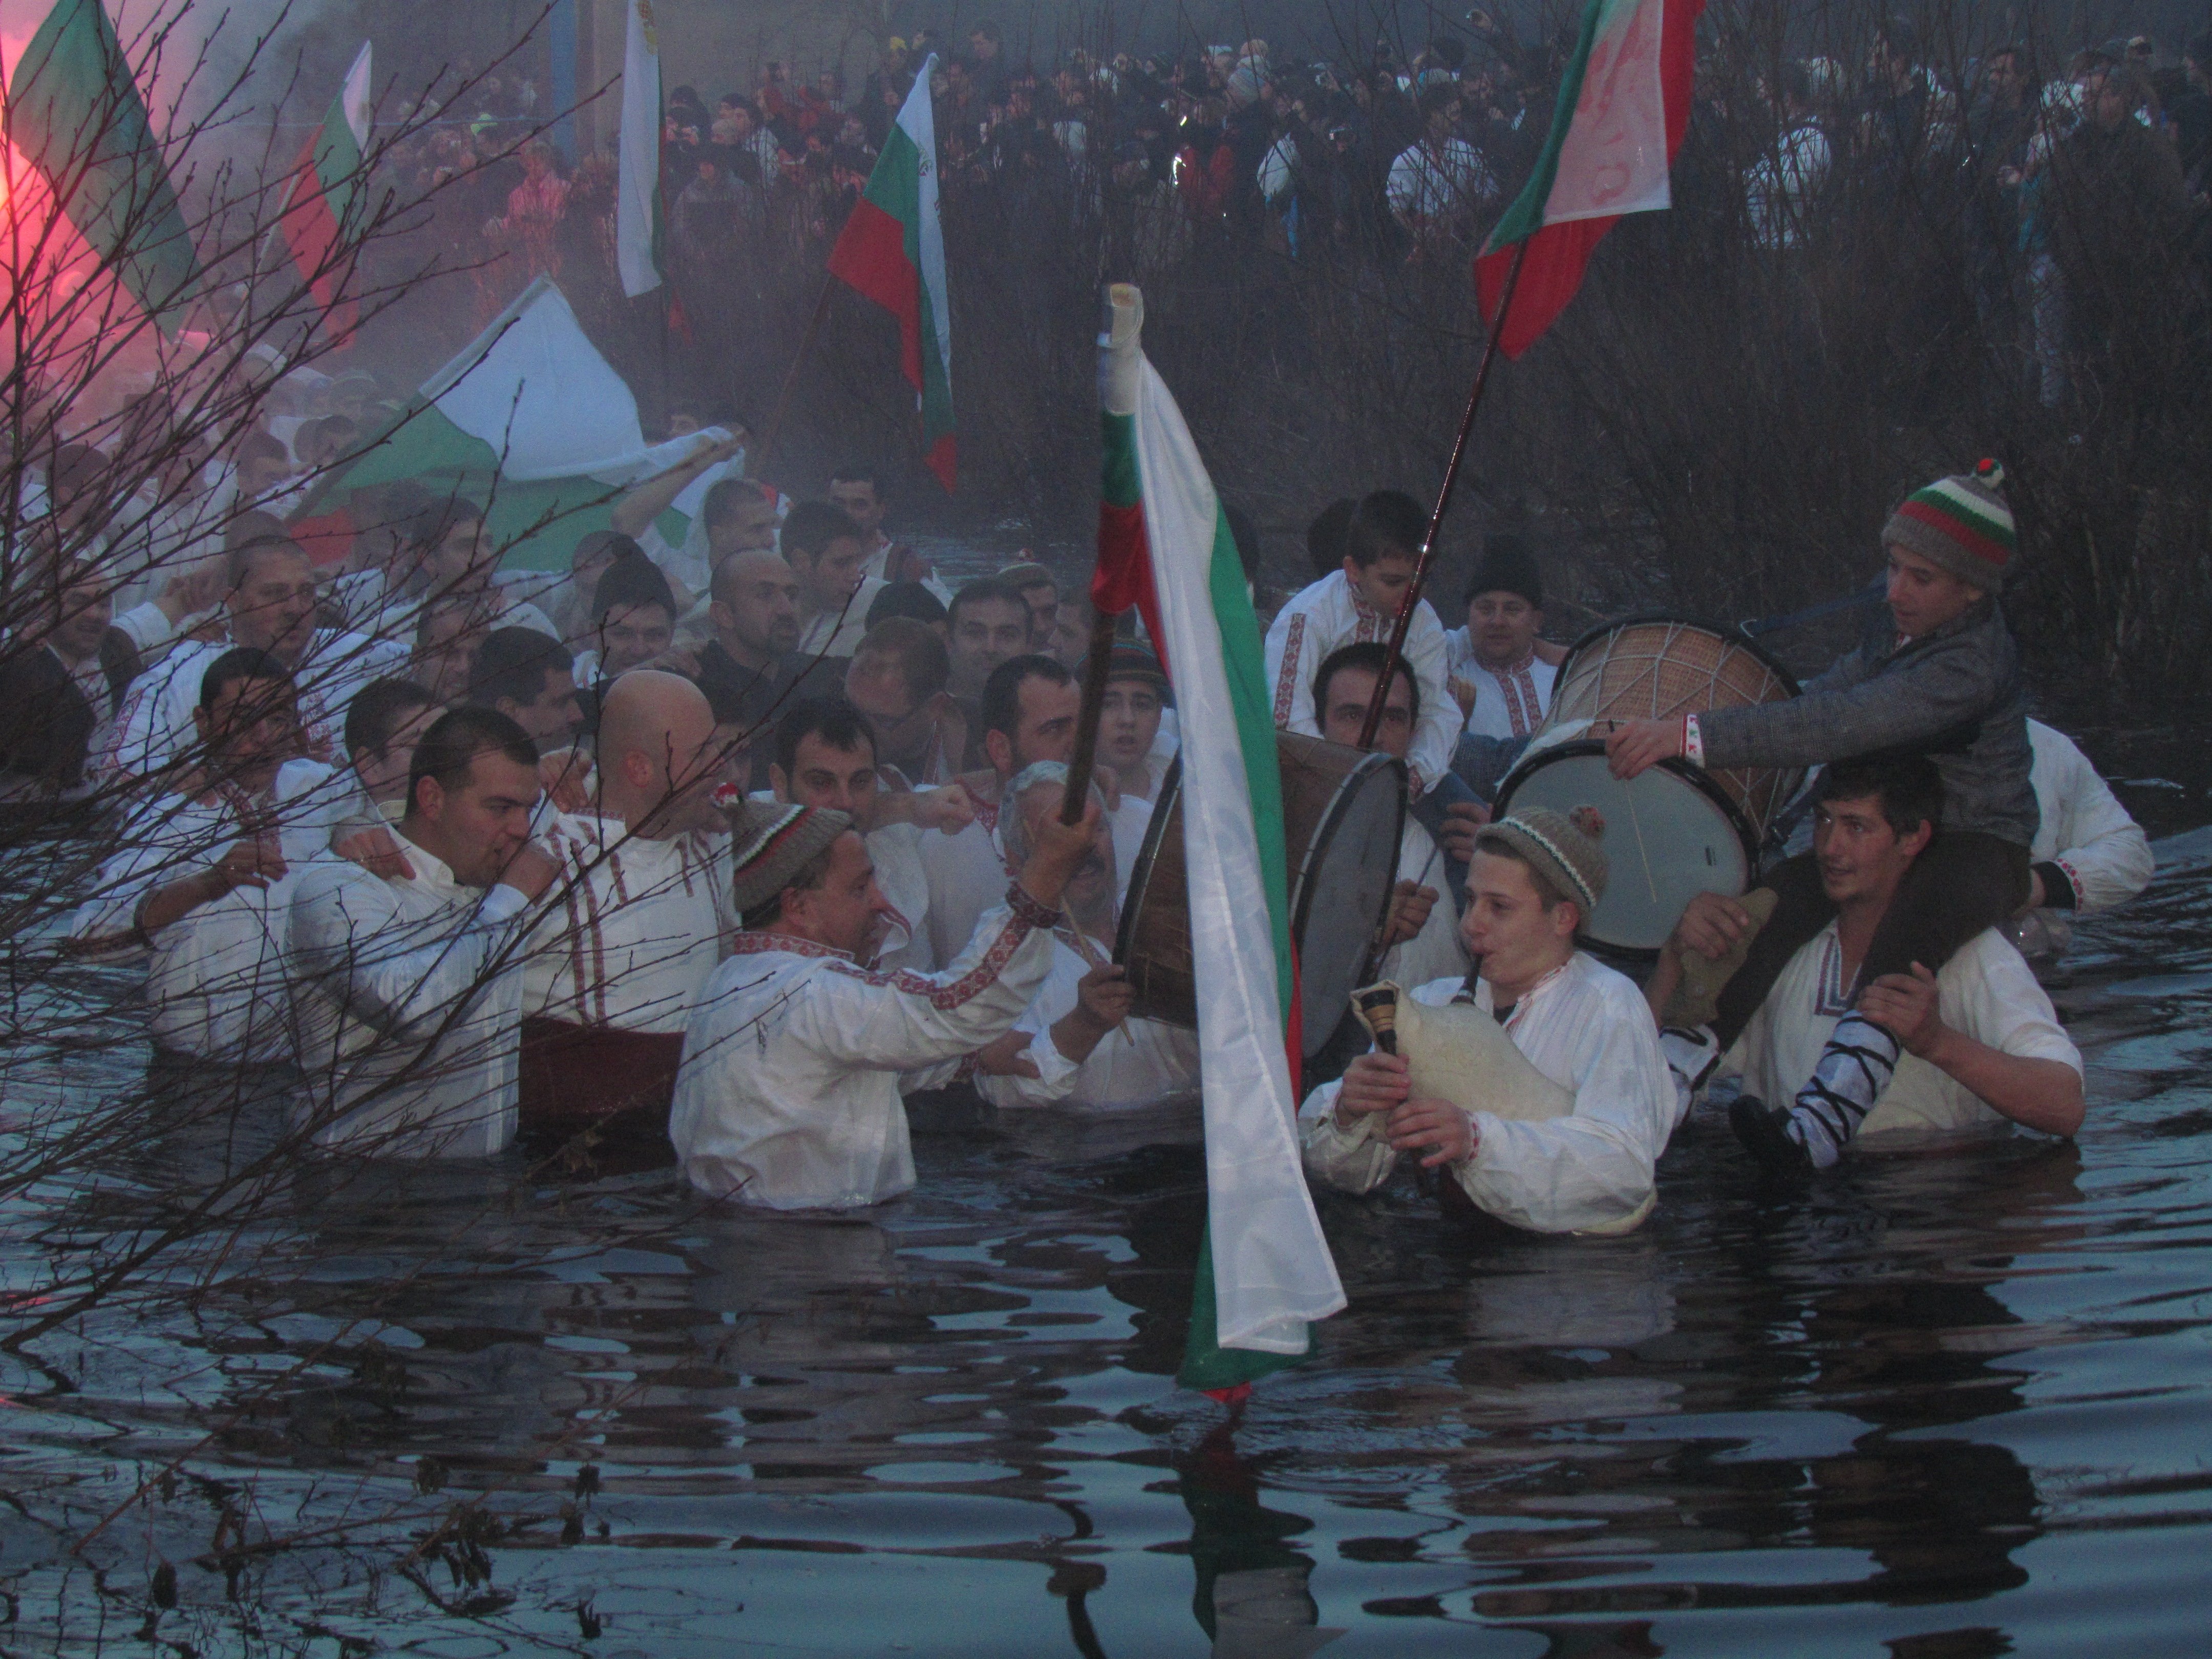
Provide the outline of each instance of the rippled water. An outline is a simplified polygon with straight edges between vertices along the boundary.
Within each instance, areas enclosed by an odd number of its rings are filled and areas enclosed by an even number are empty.
[[[1718,1121],[1689,1123],[1667,1157],[1656,1219],[1624,1241],[1477,1241],[1445,1231],[1411,1188],[1322,1206],[1353,1305],[1322,1330],[1312,1364],[1263,1382],[1241,1421],[1175,1385],[1203,1194],[1193,1120],[1001,1119],[945,1098],[917,1109],[918,1194],[862,1219],[767,1219],[696,1206],[665,1172],[533,1181],[521,1166],[398,1173],[338,1190],[302,1176],[191,1314],[94,1316],[8,1372],[0,1497],[0,1646],[12,1651],[311,1652],[985,1654],[1468,1656],[2194,1654],[2207,1650],[2204,1551],[2212,1542],[2212,830],[2166,839],[2153,894],[2081,933],[2059,1001],[2092,1063],[2090,1119],[2078,1145],[1978,1141],[1940,1157],[1860,1157],[1802,1206],[1774,1202]],[[153,1134],[118,1182],[211,1156]],[[175,1566],[174,1610],[150,1610],[162,1562]]]

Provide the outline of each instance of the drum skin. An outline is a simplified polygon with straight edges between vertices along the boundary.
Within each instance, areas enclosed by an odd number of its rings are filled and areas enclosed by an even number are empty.
[[[1298,952],[1304,1049],[1310,1056],[1327,1042],[1364,975],[1370,944],[1387,915],[1396,873],[1408,786],[1404,764],[1392,757],[1281,731],[1275,732],[1281,773],[1293,945]],[[1197,1006],[1183,842],[1180,761],[1170,767],[1125,896],[1114,960],[1124,967],[1135,994],[1133,1013],[1194,1030]]]
[[[1799,694],[1794,678],[1759,648],[1713,628],[1670,617],[1648,617],[1601,627],[1577,641],[1560,669],[1547,717],[1498,793],[1494,811],[1504,817],[1517,804],[1594,811],[1611,870],[1607,891],[1584,927],[1589,939],[1619,950],[1649,957],[1664,943],[1690,897],[1703,890],[1739,896],[1754,878],[1765,830],[1802,782],[1799,769],[1705,769],[1686,760],[1668,760],[1627,783],[1612,777],[1604,757],[1604,738],[1623,723],[1784,701]]]

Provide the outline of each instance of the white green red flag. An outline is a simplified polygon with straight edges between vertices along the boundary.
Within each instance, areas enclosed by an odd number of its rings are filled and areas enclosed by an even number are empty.
[[[1207,1391],[1234,1389],[1307,1354],[1310,1323],[1343,1309],[1346,1298],[1304,1178],[1296,1128],[1296,990],[1279,771],[1261,633],[1228,522],[1176,403],[1141,351],[1142,298],[1132,286],[1115,286],[1112,331],[1102,345],[1101,391],[1104,456],[1095,605],[1108,612],[1139,608],[1176,692],[1182,743],[1182,802],[1198,1012],[1208,1194],[1208,1224],[1181,1381]]]
[[[857,292],[891,313],[900,326],[903,375],[916,394],[927,463],[948,494],[953,490],[957,471],[950,377],[950,315],[930,82],[936,60],[933,54],[923,64],[860,198],[831,252],[828,270]]]
[[[349,342],[356,319],[354,303],[343,295],[344,251],[359,232],[347,219],[360,183],[370,128],[372,44],[364,41],[321,125],[300,154],[280,230],[293,260],[325,316],[326,331],[334,345]]]
[[[1704,0],[1588,0],[1575,52],[1561,81],[1553,124],[1530,180],[1496,225],[1474,264],[1480,307],[1506,356],[1516,357],[1547,331],[1577,291],[1593,250],[1621,215],[1665,209],[1670,204],[1669,168],[1686,129],[1695,54],[1694,27]],[[1519,245],[1528,246],[1511,306],[1500,327],[1499,311]]]
[[[617,151],[617,194],[615,234],[617,270],[625,295],[634,299],[660,286],[663,217],[660,197],[663,110],[657,29],[651,0],[626,0],[626,33]]]
[[[58,0],[16,58],[1,112],[6,140],[40,175],[61,212],[137,305],[173,337],[203,276],[164,155],[135,83],[131,65],[99,0]],[[40,237],[31,220],[14,213],[26,245]]]

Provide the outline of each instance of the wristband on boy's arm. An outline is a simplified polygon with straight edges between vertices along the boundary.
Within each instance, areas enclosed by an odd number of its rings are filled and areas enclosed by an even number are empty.
[[[1705,761],[1705,752],[1698,715],[1692,714],[1684,715],[1682,746],[1683,757],[1693,763],[1703,767]]]

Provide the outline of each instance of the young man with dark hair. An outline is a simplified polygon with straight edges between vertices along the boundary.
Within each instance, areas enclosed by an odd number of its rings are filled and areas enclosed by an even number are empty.
[[[618,558],[599,579],[592,597],[593,647],[576,659],[577,678],[595,686],[660,658],[671,648],[678,613],[678,603],[665,575],[647,558]]]
[[[355,696],[347,711],[343,730],[343,763],[333,763],[298,757],[287,763],[277,774],[273,791],[283,812],[287,854],[304,860],[362,828],[388,824],[403,811],[415,744],[444,711],[426,689],[410,681],[390,679],[372,682]],[[543,636],[520,629],[539,641]]]
[[[865,634],[866,613],[884,582],[863,572],[868,548],[860,528],[842,511],[825,502],[802,502],[793,509],[783,527],[781,550],[799,580],[801,613],[799,653],[805,658],[850,657]]]
[[[1577,934],[1605,891],[1608,863],[1596,840],[1561,814],[1534,807],[1485,827],[1478,838],[1460,932],[1481,974],[1471,992],[1463,975],[1406,988],[1415,1001],[1434,1007],[1464,1002],[1496,1018],[1533,1066],[1574,1097],[1568,1115],[1543,1120],[1510,1119],[1412,1094],[1408,1061],[1378,1051],[1355,1059],[1340,1081],[1315,1090],[1301,1109],[1306,1166],[1319,1180],[1354,1193],[1370,1192],[1389,1177],[1401,1153],[1420,1153],[1423,1167],[1449,1171],[1448,1208],[1462,1198],[1486,1216],[1537,1232],[1621,1233],[1640,1225],[1656,1203],[1656,1164],[1686,1106],[1686,1096],[1670,1071],[1649,1011],[1633,982],[1575,948]]]
[[[936,960],[951,960],[1000,889],[1005,877],[1004,848],[997,833],[1000,798],[1006,781],[1028,766],[1043,761],[1066,762],[1072,757],[1080,697],[1075,678],[1056,659],[1036,654],[1015,656],[995,667],[985,684],[978,716],[985,768],[962,775],[957,781],[974,802],[975,821],[956,836],[930,838],[922,854],[930,891],[929,932]]]
[[[981,696],[984,684],[994,670],[1007,660],[1027,653],[1034,618],[1021,592],[995,577],[981,577],[963,586],[948,607],[952,695],[969,706]],[[971,706],[966,710],[972,715],[979,712]]]
[[[283,1016],[285,911],[295,872],[279,836],[271,785],[297,742],[297,712],[289,671],[268,651],[240,647],[223,652],[204,669],[194,710],[198,765],[171,775],[173,791],[148,801],[119,833],[120,848],[100,866],[94,894],[77,912],[70,937],[74,952],[109,958],[149,956],[148,993],[155,1051],[200,1060],[269,1063],[292,1058],[291,1033]]]
[[[1806,686],[1802,696],[1771,704],[1622,725],[1607,738],[1613,772],[1627,779],[1677,755],[1715,769],[1820,765],[1901,750],[1929,754],[1942,782],[1942,835],[1911,863],[1899,902],[1889,907],[1857,969],[1863,982],[1909,972],[1916,961],[1934,972],[1984,930],[2007,923],[2031,898],[2031,848],[2039,823],[2019,653],[1997,602],[2014,550],[2012,515],[2000,491],[2002,469],[1986,460],[1975,473],[1943,478],[1905,499],[1885,526],[1888,610],[1861,647]],[[1901,1054],[1898,1036],[1854,1009],[1838,1020],[1826,1054],[1792,1103],[1774,1103],[1790,1119],[1784,1130],[1816,1167],[1827,1167],[1887,1085]],[[1837,915],[1815,854],[1787,860],[1763,881],[1778,902],[1718,1000],[1715,1030],[1724,1046],[1739,1036],[1790,960]]]
[[[888,509],[888,495],[884,487],[881,468],[870,462],[848,459],[832,471],[828,491],[829,503],[844,512],[862,532],[867,551],[862,568],[865,574],[890,584],[910,582],[926,586],[941,599],[950,598],[950,590],[942,588],[929,562],[908,544],[893,542],[882,529]]]
[[[466,702],[498,711],[516,721],[544,753],[567,747],[576,740],[582,717],[574,672],[576,659],[565,645],[530,629],[501,628],[486,634],[472,657]]]
[[[1049,653],[1060,597],[1058,580],[1044,564],[1026,561],[1008,567],[998,573],[997,580],[1020,595],[1030,612],[1030,624],[1026,649],[1033,652]]]
[[[860,965],[872,954],[889,918],[866,845],[842,813],[795,805],[759,809],[736,852],[733,898],[746,927],[695,1006],[687,1030],[670,1134],[687,1181],[708,1194],[778,1209],[860,1206],[908,1191],[915,1180],[902,1092],[950,1083],[967,1057],[1010,1030],[1049,970],[1053,931],[1067,881],[1091,853],[1099,817],[1095,808],[1073,826],[1060,824],[1056,810],[1039,829],[1036,851],[938,975],[872,972]]]
[[[635,487],[615,504],[610,520],[611,529],[634,540],[671,583],[682,588],[684,607],[707,588],[714,562],[738,547],[729,531],[729,514],[709,514],[702,502],[704,537],[688,537],[682,546],[673,546],[659,533],[656,521],[681,495],[704,479],[713,479],[706,492],[706,501],[714,501],[714,491],[744,481],[727,476],[733,465],[741,466],[746,444],[743,434],[723,438],[701,433],[695,439],[684,460]],[[768,542],[744,541],[744,545],[773,545],[773,508],[771,504]],[[733,492],[715,504],[720,507],[740,497]],[[719,524],[725,532],[719,539],[714,532]]]
[[[539,787],[536,745],[514,720],[489,708],[463,708],[441,716],[415,748],[406,806],[395,834],[410,874],[382,876],[344,860],[319,865],[301,877],[289,908],[292,997],[308,1088],[300,1127],[319,1146],[376,1157],[447,1158],[488,1156],[504,1149],[514,1134],[521,1003],[530,908],[550,887],[559,866],[529,839]]]
[[[1815,1167],[1806,1141],[1789,1133],[1791,1116],[1768,1109],[1768,1100],[1810,1101],[1827,1132],[1819,1143],[1838,1148],[1862,1134],[1902,1129],[1959,1130],[2008,1121],[2050,1135],[2071,1136],[2083,1121],[2082,1062],[2027,963],[1996,926],[1982,931],[1936,969],[1923,961],[1869,978],[1862,971],[1891,908],[1904,900],[1909,872],[1941,837],[1945,791],[1936,766],[1923,756],[1842,760],[1828,766],[1816,791],[1814,859],[1834,919],[1795,952],[1717,1070],[1742,1083],[1729,1114],[1741,1138],[1768,1167],[1802,1175]],[[1750,920],[1741,904],[1715,893],[1692,901],[1645,988],[1654,1015],[1677,1030],[1711,1010],[1676,1003],[1688,958],[1723,961]],[[1893,1037],[1905,1052],[1898,1060],[1833,1042],[1841,1023],[1853,1016]],[[1869,1106],[1835,1081],[1841,1068],[1879,1070],[1882,1080]],[[1709,1059],[1719,1048],[1708,1025],[1695,1028]]]

